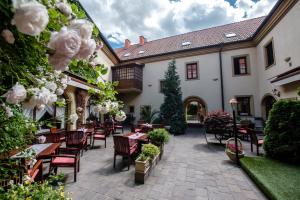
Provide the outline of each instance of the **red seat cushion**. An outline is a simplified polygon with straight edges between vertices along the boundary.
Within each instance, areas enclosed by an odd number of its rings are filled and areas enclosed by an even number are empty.
[[[65,157],[56,157],[52,160],[52,164],[74,164],[75,162],[75,158]]]
[[[242,128],[241,128],[237,131],[242,134],[247,134],[247,130]]]
[[[135,132],[141,132],[142,129],[137,128],[136,127]]]
[[[115,125],[115,128],[123,128],[123,126],[121,125]]]
[[[97,134],[93,136],[95,137],[93,138],[98,139],[105,139],[105,135],[99,134]]]
[[[258,144],[261,145],[264,143],[264,140],[258,140]]]

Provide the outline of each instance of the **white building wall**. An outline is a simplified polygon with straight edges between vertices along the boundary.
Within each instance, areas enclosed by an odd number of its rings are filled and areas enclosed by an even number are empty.
[[[97,53],[97,59],[96,57],[95,62],[100,64],[104,64],[104,66],[108,68],[108,73],[102,77],[106,80],[111,80],[111,68],[114,64],[105,53],[101,50],[100,49]]]
[[[300,17],[300,3],[299,0],[296,4],[281,20],[264,38],[257,46],[257,65],[259,85],[259,103],[260,105],[264,95],[272,93],[272,89],[275,88],[281,92],[280,98],[290,98],[297,97],[296,90],[297,87],[300,87],[300,82],[289,84],[282,87],[277,87],[270,83],[270,79],[271,79],[277,75],[283,73],[296,67],[300,66],[300,25],[299,21]],[[275,52],[275,65],[265,70],[265,60],[264,47],[272,38]],[[291,56],[292,67],[284,59]]]
[[[176,65],[177,71],[180,76],[183,100],[187,99],[188,97],[195,96],[199,97],[206,103],[208,112],[222,109],[220,74],[219,53],[213,53],[209,54],[176,59]],[[249,95],[253,96],[254,102],[258,102],[257,95],[257,88],[258,86],[256,73],[256,53],[255,48],[247,48],[238,50],[222,52],[223,66],[224,96],[225,94],[225,110],[230,112],[231,110],[228,100],[234,96]],[[160,80],[164,80],[164,75],[168,67],[168,63],[172,60],[165,60],[167,61],[162,61],[150,63],[146,63],[143,72],[143,90],[141,94],[130,94],[122,95],[121,98],[124,102],[127,108],[130,106],[135,106],[135,111],[134,116],[139,119],[140,106],[145,105],[151,105],[152,109],[159,110],[164,98],[162,93],[160,93]],[[249,57],[251,65],[251,75],[240,77],[233,77],[233,69],[232,56],[246,55],[246,53]],[[186,80],[186,63],[197,62],[198,64],[198,79],[194,80]],[[254,112],[259,109],[253,108]]]

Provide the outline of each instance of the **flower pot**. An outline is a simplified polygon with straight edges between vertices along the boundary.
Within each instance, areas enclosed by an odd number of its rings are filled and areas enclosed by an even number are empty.
[[[150,159],[148,158],[144,161],[140,161],[139,158],[135,161],[135,168],[136,172],[138,172],[145,173],[148,169],[150,166]]]

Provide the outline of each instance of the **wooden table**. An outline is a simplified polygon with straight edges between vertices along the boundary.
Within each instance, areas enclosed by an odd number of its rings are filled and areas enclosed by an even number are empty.
[[[147,134],[143,133],[144,134],[138,137],[138,138],[133,139],[131,140],[143,141],[148,141],[149,139]],[[123,135],[126,137],[129,137],[131,139],[130,136],[134,136],[133,135],[138,133],[128,133]]]
[[[53,154],[56,150],[57,149],[59,148],[61,144],[59,143],[50,143],[52,144],[45,149],[39,153],[38,152],[37,159],[41,159],[49,157],[49,155]]]

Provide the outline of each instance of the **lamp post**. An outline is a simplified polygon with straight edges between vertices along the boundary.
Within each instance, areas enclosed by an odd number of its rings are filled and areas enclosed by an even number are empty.
[[[237,165],[241,164],[239,162],[238,148],[237,135],[236,119],[236,108],[238,103],[236,99],[235,98],[231,98],[229,102],[232,108],[233,116],[233,130],[234,134],[235,146],[235,152]]]

